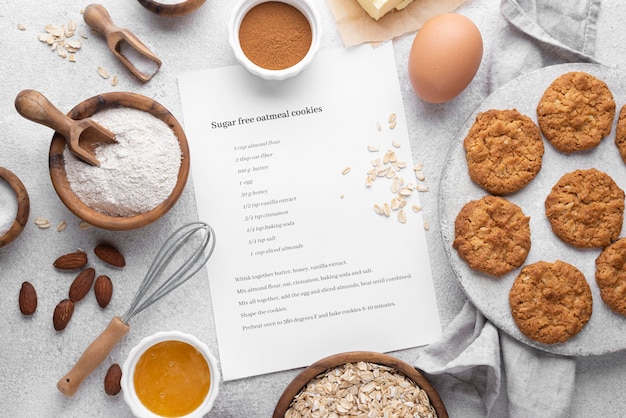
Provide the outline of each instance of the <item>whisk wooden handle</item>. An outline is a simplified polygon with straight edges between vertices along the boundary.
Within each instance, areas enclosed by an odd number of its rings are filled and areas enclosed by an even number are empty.
[[[105,329],[87,348],[70,371],[58,381],[57,386],[58,390],[66,396],[70,397],[74,395],[86,377],[87,377],[102,363],[122,337],[126,335],[130,329],[129,325],[123,322],[121,318],[117,316],[113,318]]]

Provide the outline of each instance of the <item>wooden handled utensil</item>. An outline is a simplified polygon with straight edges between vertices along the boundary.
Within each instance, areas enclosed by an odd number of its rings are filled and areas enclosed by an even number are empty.
[[[212,254],[215,244],[215,234],[213,230],[208,224],[199,221],[184,225],[172,234],[161,248],[141,283],[133,299],[129,308],[123,316],[117,316],[113,318],[105,329],[85,350],[71,370],[57,382],[57,387],[60,392],[69,397],[74,395],[86,377],[104,361],[114,347],[130,330],[129,322],[133,317],[159,300],[184,283],[203,267]]]
[[[15,107],[19,114],[30,120],[52,128],[65,138],[68,147],[78,158],[91,165],[98,166],[99,162],[95,155],[95,147],[101,143],[109,144],[117,142],[113,133],[89,118],[75,120],[64,114],[38,91],[28,89],[20,92],[15,99]]]
[[[160,59],[135,35],[131,31],[117,27],[113,22],[107,10],[101,4],[90,4],[84,9],[83,16],[85,22],[95,31],[103,35],[107,41],[107,45],[110,50],[136,77],[145,82],[151,79],[159,69],[162,63]]]

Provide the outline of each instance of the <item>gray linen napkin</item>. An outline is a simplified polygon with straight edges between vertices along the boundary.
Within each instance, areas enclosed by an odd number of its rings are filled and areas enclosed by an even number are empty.
[[[568,417],[570,403],[574,394],[575,359],[551,354],[529,347],[498,330],[468,301],[458,315],[445,329],[441,340],[419,350],[414,365],[426,374],[440,393],[452,416],[523,417]],[[565,62],[596,62],[592,55],[595,50],[596,25],[600,8],[600,0],[588,0],[573,2],[556,2],[552,0],[501,0],[500,10],[504,19],[492,49],[492,55],[484,58],[488,74],[488,93],[518,76],[538,68]]]

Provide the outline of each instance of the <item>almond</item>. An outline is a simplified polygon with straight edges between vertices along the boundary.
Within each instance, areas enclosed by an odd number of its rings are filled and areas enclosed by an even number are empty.
[[[84,251],[78,250],[77,251],[63,255],[59,257],[54,261],[53,266],[59,269],[64,270],[70,270],[77,269],[82,267],[86,264],[88,260],[87,255]]]
[[[112,295],[113,287],[111,279],[105,275],[100,275],[96,280],[94,287],[94,291],[96,299],[98,303],[101,308],[105,308],[109,303],[111,299]]]
[[[104,389],[107,394],[112,396],[116,395],[120,392],[121,388],[121,383],[122,371],[120,366],[116,362],[109,367],[104,380]]]
[[[95,268],[86,268],[78,274],[72,283],[69,289],[69,299],[75,303],[83,299],[87,294],[91,288],[94,281],[95,275]]]
[[[118,267],[124,267],[126,263],[124,257],[117,248],[112,245],[108,244],[100,244],[94,248],[94,253],[104,262],[113,266]]]
[[[19,306],[20,310],[23,315],[32,315],[36,311],[37,305],[37,296],[36,291],[33,285],[30,282],[26,281],[22,283],[19,295]]]
[[[55,331],[61,331],[65,329],[71,318],[74,310],[74,303],[69,299],[64,299],[56,306],[54,311],[53,318],[53,323]]]

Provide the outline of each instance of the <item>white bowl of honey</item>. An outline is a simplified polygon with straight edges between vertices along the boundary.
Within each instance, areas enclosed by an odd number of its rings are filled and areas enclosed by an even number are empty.
[[[125,400],[136,418],[180,417],[189,418],[202,417],[210,411],[218,394],[220,377],[216,359],[209,350],[207,345],[191,335],[176,331],[160,332],[145,338],[131,350],[122,368],[122,377],[121,384]]]

